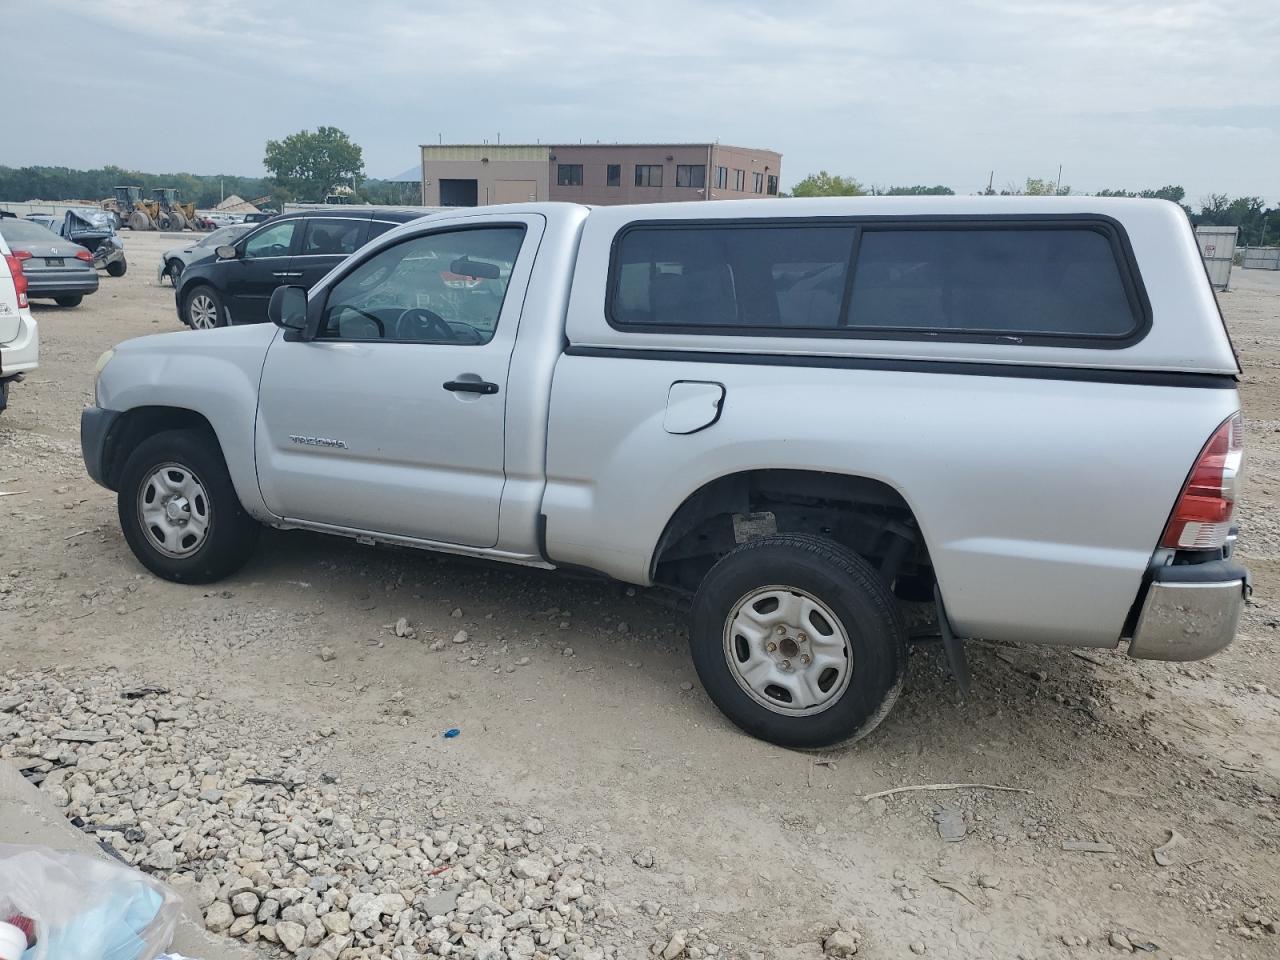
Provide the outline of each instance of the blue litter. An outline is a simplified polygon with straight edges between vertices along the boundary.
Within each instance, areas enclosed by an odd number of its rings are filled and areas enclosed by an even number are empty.
[[[451,739],[459,736],[461,732],[459,728],[452,728],[445,731],[443,735],[444,739]]]

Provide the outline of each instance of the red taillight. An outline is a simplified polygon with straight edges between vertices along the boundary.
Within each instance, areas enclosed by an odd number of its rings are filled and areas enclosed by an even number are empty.
[[[4,255],[8,268],[14,282],[19,309],[29,307],[28,296],[28,281],[23,272],[22,262],[32,256],[26,250]]]
[[[88,250],[84,248],[79,248],[75,254],[75,259],[82,261],[92,263],[93,257],[92,253]]]
[[[1202,550],[1218,549],[1224,545],[1231,529],[1243,454],[1243,423],[1241,414],[1237,412],[1219,427],[1202,450],[1181,493],[1162,538],[1162,546],[1173,549]]]

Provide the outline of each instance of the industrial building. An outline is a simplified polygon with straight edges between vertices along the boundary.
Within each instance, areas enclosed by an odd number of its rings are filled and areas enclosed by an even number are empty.
[[[564,145],[529,144],[425,145],[421,147],[423,205],[451,207],[549,200],[569,201],[595,205],[702,200],[718,200],[778,196],[781,154],[768,150],[735,147],[716,143],[684,144],[594,144]]]

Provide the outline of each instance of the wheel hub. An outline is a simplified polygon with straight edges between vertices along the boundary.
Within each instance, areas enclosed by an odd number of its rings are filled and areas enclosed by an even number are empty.
[[[726,620],[724,639],[725,655],[737,683],[751,698],[772,711],[788,715],[813,715],[831,707],[847,689],[852,673],[852,649],[845,627],[828,605],[812,594],[794,587],[770,586],[752,591],[735,604]]]
[[[138,521],[150,545],[167,556],[178,558],[190,556],[200,548],[208,537],[212,518],[208,496],[199,478],[188,468],[176,463],[165,463],[148,473],[138,490]]]

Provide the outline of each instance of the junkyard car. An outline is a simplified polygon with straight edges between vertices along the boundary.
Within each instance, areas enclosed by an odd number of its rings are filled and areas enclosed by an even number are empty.
[[[241,236],[253,229],[253,224],[235,224],[218,228],[195,242],[182,247],[170,248],[163,253],[157,271],[157,283],[161,282],[167,277],[175,288],[178,286],[179,278],[184,269],[192,263],[215,255],[216,248],[223,244],[233,243]]]
[[[96,292],[99,286],[99,279],[94,267],[93,254],[86,248],[64,239],[29,219],[0,219],[0,236],[4,237],[13,256],[21,260],[29,299],[50,298],[63,307],[77,307],[86,295]]]
[[[1237,363],[1186,216],[1171,202],[1098,198],[888,197],[606,206],[519,204],[436,213],[381,235],[310,288],[280,287],[270,297],[273,324],[130,340],[106,356],[80,434],[89,475],[116,492],[121,530],[140,562],[160,576],[193,584],[227,576],[251,556],[260,523],[666,586],[690,595],[692,660],[711,699],[743,730],[783,745],[817,747],[865,734],[888,713],[903,686],[909,637],[901,604],[928,598],[955,673],[963,675],[963,638],[1124,649],[1134,658],[1203,659],[1232,641],[1250,580],[1233,556],[1242,438]]]
[[[40,214],[29,214],[25,219],[38,223],[67,240],[89,250],[93,255],[94,268],[105,270],[111,277],[120,277],[126,273],[127,265],[123,242],[116,232],[112,215],[108,212],[94,208],[69,208],[61,218]]]

